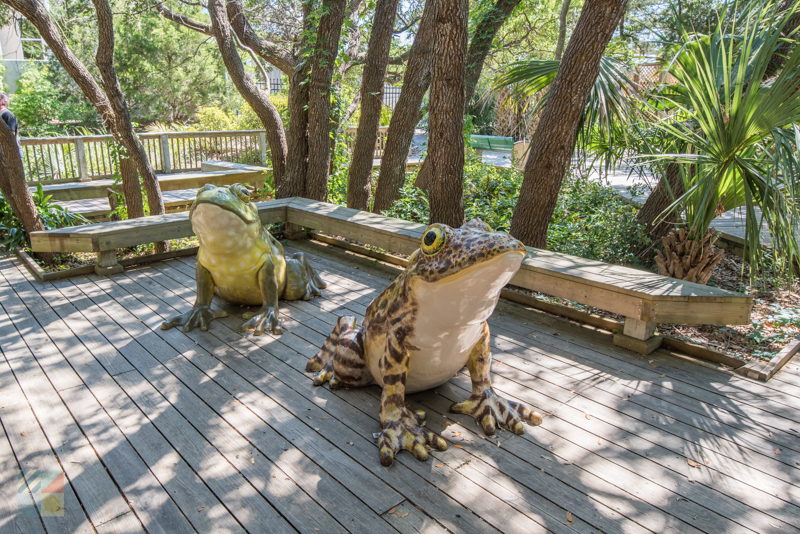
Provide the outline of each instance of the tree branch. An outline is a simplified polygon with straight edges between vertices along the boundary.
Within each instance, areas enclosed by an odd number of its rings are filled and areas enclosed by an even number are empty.
[[[173,11],[163,5],[163,3],[159,3],[156,8],[163,17],[178,24],[186,27],[195,31],[209,35],[211,35],[211,25],[198,21],[187,16]]]
[[[264,59],[289,76],[294,72],[296,61],[291,55],[281,50],[279,46],[267,39],[260,37],[251,26],[245,14],[240,0],[228,0],[226,4],[227,15],[232,29],[240,42]]]

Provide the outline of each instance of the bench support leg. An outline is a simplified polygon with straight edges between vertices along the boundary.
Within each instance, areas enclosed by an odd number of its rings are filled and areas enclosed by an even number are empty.
[[[656,326],[655,322],[644,321],[628,317],[626,317],[622,334],[615,334],[613,340],[614,344],[635,352],[642,354],[649,354],[658,348],[661,344],[662,340],[661,336],[654,335]]]
[[[108,251],[101,251],[97,253],[97,263],[95,266],[95,272],[99,275],[103,275],[107,276],[113,274],[118,273],[123,271],[123,267],[117,261],[115,250],[110,250]]]
[[[296,240],[305,239],[309,236],[304,227],[291,223],[286,222],[284,226],[283,233],[286,238],[292,240]]]

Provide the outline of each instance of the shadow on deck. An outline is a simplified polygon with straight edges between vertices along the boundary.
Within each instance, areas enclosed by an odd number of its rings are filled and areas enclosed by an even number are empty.
[[[471,418],[448,413],[449,404],[466,396],[471,385],[465,371],[437,390],[409,396],[411,406],[428,411],[428,426],[448,439],[451,447],[422,464],[403,452],[391,469],[381,467],[372,433],[378,431],[378,388],[333,391],[314,387],[304,369],[340,314],[363,315],[366,306],[392,277],[382,269],[347,263],[324,249],[302,244],[329,285],[322,299],[282,303],[286,332],[281,336],[248,337],[235,332],[241,320],[235,315],[216,322],[208,332],[160,331],[161,321],[190,307],[194,299],[194,258],[176,259],[106,277],[89,276],[45,284],[33,282],[12,258],[0,258],[0,532],[324,532],[637,532],[800,532],[800,369],[793,363],[765,385],[659,351],[642,359],[613,345],[607,336],[571,326],[550,316],[502,301],[492,319],[495,388],[509,397],[531,404],[546,415],[544,423],[519,437],[504,431],[487,439]],[[37,511],[30,497],[60,473],[67,475],[60,507],[58,487]]]

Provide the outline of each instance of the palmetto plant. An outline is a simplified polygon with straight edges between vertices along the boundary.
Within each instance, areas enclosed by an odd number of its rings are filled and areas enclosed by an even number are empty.
[[[595,156],[601,156],[607,166],[612,166],[619,161],[624,154],[624,143],[612,143],[608,140],[623,138],[626,132],[625,127],[636,107],[634,96],[638,93],[638,85],[633,81],[631,71],[621,60],[608,56],[601,58],[599,72],[587,101],[578,131],[578,147],[586,147],[591,145]],[[530,102],[527,111],[531,114],[539,113],[545,103],[549,87],[555,78],[560,64],[559,60],[532,59],[514,63],[495,80],[493,89],[497,95],[501,89],[509,88],[508,98],[516,102]]]
[[[675,265],[684,272],[691,268],[687,255],[709,258],[708,243],[707,235],[711,221],[725,211],[743,206],[746,213],[746,254],[755,265],[765,254],[761,241],[761,227],[765,222],[771,234],[773,252],[787,267],[800,258],[800,180],[798,176],[800,136],[800,47],[794,37],[797,29],[785,29],[788,13],[779,13],[771,3],[741,12],[723,12],[716,30],[708,35],[695,35],[686,29],[682,30],[682,45],[670,67],[670,72],[678,81],[658,95],[660,110],[668,110],[667,116],[658,118],[656,124],[678,153],[650,154],[654,158],[680,165],[685,191],[669,209],[677,207],[684,217],[686,228],[665,240],[666,251],[656,260],[667,274],[675,275]],[[768,79],[766,72],[780,44],[787,52],[780,70]]]

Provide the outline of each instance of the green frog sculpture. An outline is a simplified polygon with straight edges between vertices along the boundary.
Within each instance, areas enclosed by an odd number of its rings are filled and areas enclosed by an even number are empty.
[[[197,297],[192,309],[163,323],[162,330],[179,325],[184,332],[197,327],[205,331],[213,319],[227,315],[224,311],[211,308],[214,293],[226,301],[242,305],[258,305],[262,307],[256,314],[244,314],[246,321],[240,329],[260,336],[268,329],[273,334],[282,334],[278,303],[280,298],[287,300],[308,300],[319,294],[326,286],[308,262],[303,253],[285,254],[283,246],[262,226],[257,208],[250,200],[250,190],[243,185],[217,186],[207,184],[199,190],[190,212],[191,226],[199,240],[196,268]]]
[[[524,432],[523,422],[535,425],[541,424],[542,416],[523,404],[498,396],[493,390],[490,379],[491,358],[488,319],[495,308],[502,289],[518,270],[526,254],[524,244],[505,233],[495,232],[480,220],[473,220],[456,229],[435,223],[424,230],[419,249],[411,255],[408,266],[368,307],[360,328],[353,316],[341,317],[319,352],[308,362],[306,371],[315,372],[314,385],[329,383],[331,388],[364,386],[375,383],[381,386],[379,452],[381,463],[390,466],[399,450],[409,450],[419,460],[427,460],[430,447],[445,451],[447,445],[444,439],[423,426],[424,412],[411,412],[405,404],[405,394],[437,387],[450,379],[466,365],[471,376],[472,392],[468,399],[451,405],[450,411],[473,415],[488,436],[494,434],[498,425],[519,434]]]

